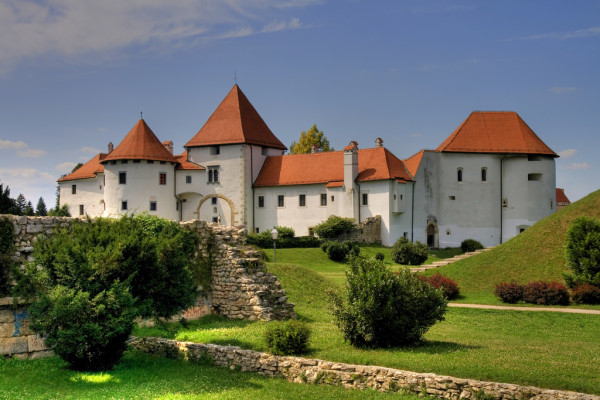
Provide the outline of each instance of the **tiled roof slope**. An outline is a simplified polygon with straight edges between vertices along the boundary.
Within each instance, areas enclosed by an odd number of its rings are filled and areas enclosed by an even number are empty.
[[[108,155],[104,153],[100,153],[75,171],[59,179],[58,178],[58,182],[81,179],[87,179],[96,177],[98,173],[104,173],[104,168],[101,162]]]
[[[114,160],[138,159],[160,161],[177,162],[177,158],[170,153],[164,146],[152,131],[143,119],[140,119],[117,147],[102,160],[103,163]]]
[[[200,130],[184,147],[188,147],[246,143],[285,150],[287,149],[272,132],[246,97],[237,84],[236,84]]]
[[[564,189],[560,188],[556,188],[556,200],[557,204],[570,204],[570,201],[564,192]]]
[[[537,154],[557,156],[529,127],[516,112],[474,112],[435,150],[439,151],[450,152],[495,153]]]
[[[410,173],[413,177],[415,176],[418,170],[418,168],[423,157],[425,150],[420,151],[409,158],[404,160],[402,160]]]
[[[327,183],[332,182],[331,187],[340,185],[335,183],[344,182],[344,151],[339,151],[318,153],[277,156],[271,156],[267,158],[254,184],[255,187],[291,185]],[[407,181],[412,180],[412,176],[408,172],[403,163],[385,148],[373,148],[369,149],[358,150],[358,171],[357,182],[390,179],[394,179]]]
[[[177,156],[176,155],[177,160],[179,163],[176,168],[178,170],[203,170],[207,169],[205,167],[195,163],[188,161],[188,154],[187,150],[181,154]]]

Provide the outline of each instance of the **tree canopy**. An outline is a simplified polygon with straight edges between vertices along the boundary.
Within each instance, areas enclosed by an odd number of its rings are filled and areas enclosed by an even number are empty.
[[[289,149],[290,154],[304,154],[311,153],[312,147],[316,145],[320,152],[330,151],[334,151],[334,148],[330,146],[329,142],[323,131],[319,131],[315,123],[308,131],[302,131],[298,142],[292,142]]]

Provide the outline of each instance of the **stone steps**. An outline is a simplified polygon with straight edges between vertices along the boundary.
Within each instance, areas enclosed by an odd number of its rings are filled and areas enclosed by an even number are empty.
[[[423,272],[428,270],[437,268],[451,264],[457,261],[462,260],[481,253],[491,250],[493,246],[471,252],[466,253],[459,255],[454,256],[454,257],[434,262],[430,264],[419,266],[420,267],[411,268],[411,272]]]

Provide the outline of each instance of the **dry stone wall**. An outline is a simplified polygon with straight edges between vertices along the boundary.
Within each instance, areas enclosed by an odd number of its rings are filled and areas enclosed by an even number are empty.
[[[339,236],[336,240],[340,241],[344,241],[348,240],[355,243],[375,244],[373,243],[382,244],[381,231],[381,216],[377,215],[376,216],[367,218],[357,226],[358,227],[350,231]]]
[[[277,320],[295,318],[294,305],[288,302],[285,292],[273,274],[267,272],[264,263],[260,260],[258,252],[244,248],[245,229],[237,227],[226,227],[197,220],[179,223],[184,228],[195,232],[200,239],[198,251],[201,256],[210,263],[212,270],[212,281],[209,288],[202,288],[203,296],[198,298],[195,306],[181,314],[189,320],[211,313],[215,313],[232,318],[255,320]],[[0,355],[30,355],[34,352],[47,352],[40,340],[29,332],[26,312],[22,304],[15,310],[11,298],[0,299]],[[31,261],[34,245],[40,235],[50,236],[56,227],[68,228],[72,223],[86,223],[79,219],[64,217],[37,217],[0,215],[0,218],[7,218],[13,223],[14,231],[15,259],[21,262]],[[13,329],[18,325],[24,328],[19,330]]]
[[[457,378],[429,373],[418,373],[375,366],[365,366],[296,357],[277,356],[255,351],[242,349],[238,347],[175,341],[161,338],[132,338],[130,344],[133,348],[146,353],[175,358],[179,358],[244,371],[256,372],[269,376],[278,376],[294,382],[339,385],[351,389],[372,389],[380,391],[401,391],[447,399],[487,399],[508,400],[523,399],[548,400],[552,399],[571,400],[600,400],[600,396],[567,391],[551,390],[534,387]]]

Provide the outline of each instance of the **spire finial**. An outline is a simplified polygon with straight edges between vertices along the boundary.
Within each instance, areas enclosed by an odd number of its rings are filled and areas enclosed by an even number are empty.
[[[140,111],[140,119],[143,119],[143,111]]]
[[[238,81],[237,83],[237,69],[235,69],[234,72],[234,81],[237,86]]]

